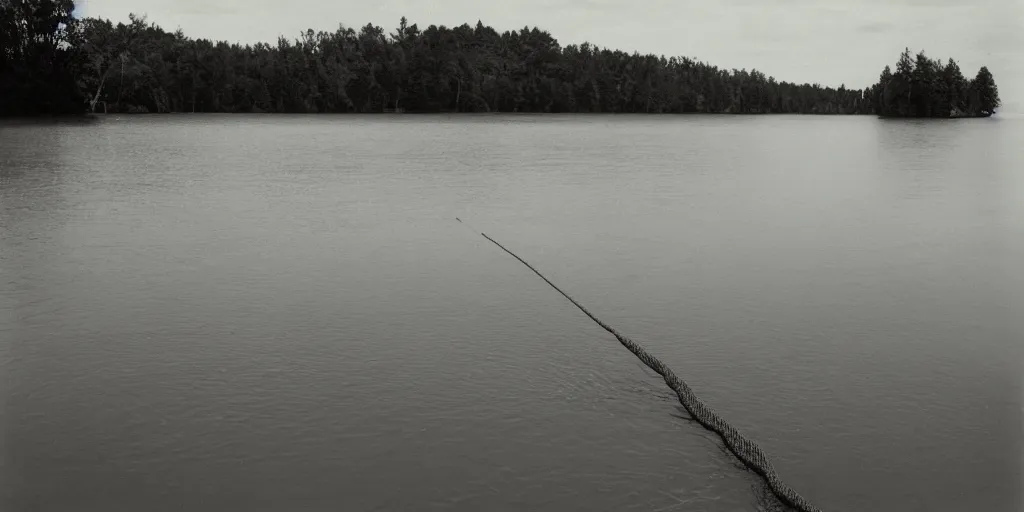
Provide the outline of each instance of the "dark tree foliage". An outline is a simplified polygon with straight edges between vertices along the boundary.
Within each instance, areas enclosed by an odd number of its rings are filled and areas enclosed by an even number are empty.
[[[132,52],[139,37],[146,28],[145,21],[130,14],[130,24],[126,25],[120,22],[116,27],[109,21],[89,18],[82,21],[79,25],[82,37],[80,44],[84,62],[80,70],[81,84],[88,98],[90,111],[96,112],[97,103],[103,102],[105,112],[107,108],[107,100],[101,99],[110,76],[116,72],[121,79],[117,82],[118,92],[117,99],[120,100],[126,66],[131,65]]]
[[[86,77],[90,93],[110,111],[141,112],[377,112],[399,109],[412,112],[502,112],[775,113],[860,114],[873,113],[873,100],[859,90],[780,82],[758,71],[726,70],[685,57],[669,58],[608,50],[585,44],[562,47],[551,35],[534,27],[501,33],[480,23],[455,27],[431,26],[423,30],[403,19],[393,33],[369,24],[358,30],[342,27],[333,32],[306,32],[293,42],[280,37],[275,44],[240,45],[190,38],[142,23],[115,27],[103,20],[84,20],[83,40],[88,43]],[[115,47],[97,41],[116,41]]]
[[[132,15],[128,24],[98,19],[74,20],[72,0],[0,0],[0,115],[60,114],[87,111],[120,112],[475,112],[737,113],[876,114],[887,116],[989,115],[1000,103],[992,75],[984,66],[973,80],[966,80],[952,59],[945,66],[920,53],[914,58],[908,48],[900,57],[895,73],[886,67],[875,86],[862,90],[780,82],[756,70],[726,70],[686,57],[666,57],[602,49],[587,43],[562,47],[551,35],[534,27],[500,33],[480,23],[452,28],[432,25],[423,31],[403,18],[393,33],[369,24],[358,30],[342,27],[332,32],[307,31],[295,40],[280,38],[273,44],[242,45],[187,38],[180,30],[172,33]]]
[[[992,75],[986,67],[982,67],[973,80],[967,80],[954,60],[950,58],[944,66],[940,61],[929,59],[922,50],[913,58],[908,47],[900,56],[894,73],[886,65],[878,82],[868,90],[868,96],[872,98],[879,115],[890,117],[967,117],[992,115],[1000,104],[997,88]]]
[[[84,108],[75,73],[80,64],[74,19],[71,14],[74,8],[73,0],[0,0],[0,116],[53,115],[80,113]]]

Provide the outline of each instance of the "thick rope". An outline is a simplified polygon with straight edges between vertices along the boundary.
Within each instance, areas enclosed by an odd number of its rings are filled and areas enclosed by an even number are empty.
[[[701,425],[717,434],[732,453],[749,468],[763,478],[774,495],[785,504],[803,512],[821,512],[781,480],[762,449],[742,435],[696,396],[687,384],[674,374],[672,370],[634,341],[618,332],[591,313],[582,305],[553,283],[530,264],[486,234],[479,233],[485,238],[522,263],[572,303],[597,324],[610,333],[624,346],[646,365],[663,377],[666,384],[676,393],[680,402],[686,409]]]

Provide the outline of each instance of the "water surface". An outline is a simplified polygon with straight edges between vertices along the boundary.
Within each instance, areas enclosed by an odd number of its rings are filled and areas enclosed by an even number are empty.
[[[785,481],[825,511],[1012,511],[1022,507],[1021,337],[1024,182],[1024,119],[885,121],[869,117],[590,116],[192,116],[107,117],[98,123],[0,124],[0,509],[16,511],[527,510],[757,510],[760,482],[730,457],[713,435],[688,420],[662,382],[608,335],[517,262],[453,219],[458,216],[515,250],[602,318],[661,357],[709,404],[767,451]]]

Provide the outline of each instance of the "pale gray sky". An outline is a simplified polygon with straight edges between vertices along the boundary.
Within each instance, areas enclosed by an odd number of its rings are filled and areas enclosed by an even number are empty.
[[[934,58],[955,57],[968,77],[984,64],[994,73],[1006,111],[1024,112],[1019,94],[1024,91],[1024,0],[861,0],[853,1],[815,0],[534,0],[504,1],[442,0],[428,1],[400,0],[77,0],[79,15],[125,20],[129,12],[149,15],[148,19],[168,30],[183,29],[189,36],[245,43],[276,40],[279,34],[294,39],[304,29],[334,30],[339,23],[356,28],[370,22],[392,31],[402,15],[423,28],[431,24],[454,26],[479,20],[501,31],[536,26],[549,31],[563,45],[588,41],[603,47],[658,54],[691,56],[725,68],[756,68],[781,80],[861,88],[874,82],[885,64],[894,64],[902,48],[923,49]]]

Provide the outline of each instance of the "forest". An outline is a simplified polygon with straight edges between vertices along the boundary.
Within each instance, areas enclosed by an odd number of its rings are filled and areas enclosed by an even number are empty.
[[[12,116],[114,113],[221,112],[236,113],[496,112],[591,113],[872,114],[901,117],[961,117],[989,115],[1000,105],[995,81],[984,66],[973,80],[966,79],[952,59],[944,66],[920,53],[913,59],[905,49],[893,72],[887,66],[876,84],[863,90],[779,81],[756,70],[727,70],[691,58],[633,54],[586,44],[561,46],[552,35],[537,28],[500,32],[480,22],[451,28],[431,25],[424,30],[402,18],[393,32],[368,23],[358,30],[342,26],[333,32],[306,31],[293,41],[281,36],[274,44],[243,45],[189,38],[181,31],[169,32],[133,14],[127,23],[74,16],[74,0],[0,0],[0,115]]]

